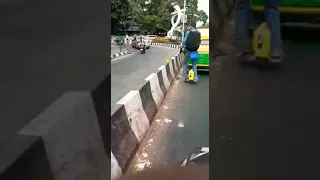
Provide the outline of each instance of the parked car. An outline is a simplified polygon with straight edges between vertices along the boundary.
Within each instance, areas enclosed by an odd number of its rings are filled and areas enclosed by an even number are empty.
[[[149,42],[150,43],[158,37],[155,35],[148,35],[146,36]]]
[[[147,36],[143,36],[144,42],[147,50],[148,48],[149,50],[151,42],[148,38]]]

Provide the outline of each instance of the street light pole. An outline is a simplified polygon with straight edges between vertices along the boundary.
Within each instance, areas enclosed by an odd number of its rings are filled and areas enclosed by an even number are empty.
[[[182,42],[184,38],[185,26],[185,21],[186,7],[186,0],[184,0],[184,6],[183,10],[184,8],[183,14],[183,18],[182,31]]]

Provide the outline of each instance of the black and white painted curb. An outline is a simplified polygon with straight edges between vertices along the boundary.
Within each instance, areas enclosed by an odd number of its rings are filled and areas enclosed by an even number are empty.
[[[129,54],[133,53],[131,52],[133,51],[127,50],[122,52],[121,52],[111,55],[111,59],[115,59],[114,58]]]
[[[170,62],[160,67],[157,72],[149,75],[145,80],[144,84],[139,89],[131,91],[119,101],[116,104],[112,109],[111,114],[111,148],[114,158],[111,159],[112,179],[115,179],[121,176],[126,170],[134,156],[151,123],[152,123],[153,117],[158,111],[166,94],[178,73],[183,63],[183,57],[181,53],[171,58]]]
[[[177,49],[179,49],[179,45],[172,44],[160,43],[151,43],[152,46],[167,47]]]

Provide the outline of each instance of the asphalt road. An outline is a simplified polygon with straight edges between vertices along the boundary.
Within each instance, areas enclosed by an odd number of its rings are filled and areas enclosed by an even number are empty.
[[[165,64],[165,59],[170,58],[178,53],[178,50],[168,48],[158,47],[152,47],[147,50],[145,54],[141,54],[137,52],[133,54],[115,59],[112,60],[111,69],[111,104],[113,105],[119,100],[126,95],[129,91],[134,89],[139,88],[139,86],[143,84],[145,78],[146,78],[152,73],[156,72],[159,67]]]
[[[198,84],[193,84],[185,83],[181,80],[181,76],[174,84],[171,90],[167,95],[163,105],[150,129],[146,139],[142,143],[138,152],[139,156],[135,158],[128,171],[129,172],[140,170],[147,167],[157,167],[169,164],[176,164],[180,162],[192,152],[195,148],[204,146],[209,147],[209,81],[208,72],[202,72],[200,75]]]
[[[210,77],[210,133],[211,149],[210,159],[215,171],[212,178],[225,180],[236,179],[240,180],[263,179],[305,179],[314,178],[319,179],[319,174],[317,169],[320,156],[319,129],[319,121],[320,117],[318,104],[320,99],[320,90],[319,71],[320,63],[319,59],[320,51],[319,30],[312,30],[292,28],[283,28],[283,35],[285,40],[284,48],[286,56],[282,69],[261,69],[254,67],[242,67],[231,57],[221,59],[216,61],[212,67]]]
[[[139,155],[135,158],[128,171],[130,172],[148,167],[155,167],[170,164],[176,164],[186,156],[196,147],[209,145],[209,123],[211,147],[210,161],[214,171],[212,178],[227,180],[233,179],[248,180],[280,177],[286,179],[294,177],[298,179],[318,177],[319,173],[317,169],[320,158],[319,127],[318,123],[320,118],[318,105],[320,98],[320,90],[319,71],[320,39],[317,35],[319,30],[283,28],[283,32],[286,61],[280,69],[261,69],[255,66],[251,67],[244,67],[238,64],[233,57],[220,58],[211,65],[210,78],[210,93],[209,97],[209,79],[202,77],[198,85],[191,85],[178,82],[166,99],[162,111],[153,123],[150,131],[138,151]],[[210,96],[210,124],[209,121],[209,100]]]

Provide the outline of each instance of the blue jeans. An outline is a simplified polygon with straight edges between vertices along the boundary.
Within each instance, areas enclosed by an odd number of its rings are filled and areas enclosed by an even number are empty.
[[[237,4],[235,18],[235,27],[236,25],[235,32],[236,40],[235,40],[237,51],[238,53],[242,53],[246,51],[250,48],[251,50],[251,45],[248,45],[249,39],[248,28],[250,24],[251,14],[250,4],[250,0],[237,0]],[[277,54],[282,53],[282,46],[281,31],[280,14],[278,10],[278,0],[264,0],[264,11],[266,19],[270,27],[271,35],[271,54]]]
[[[183,79],[186,79],[187,77],[187,71],[189,70],[188,63],[188,59],[190,55],[190,52],[186,51],[184,53],[185,56],[184,57],[183,73]],[[194,72],[194,78],[198,80],[197,68],[196,64],[197,60],[192,60],[192,68]]]

